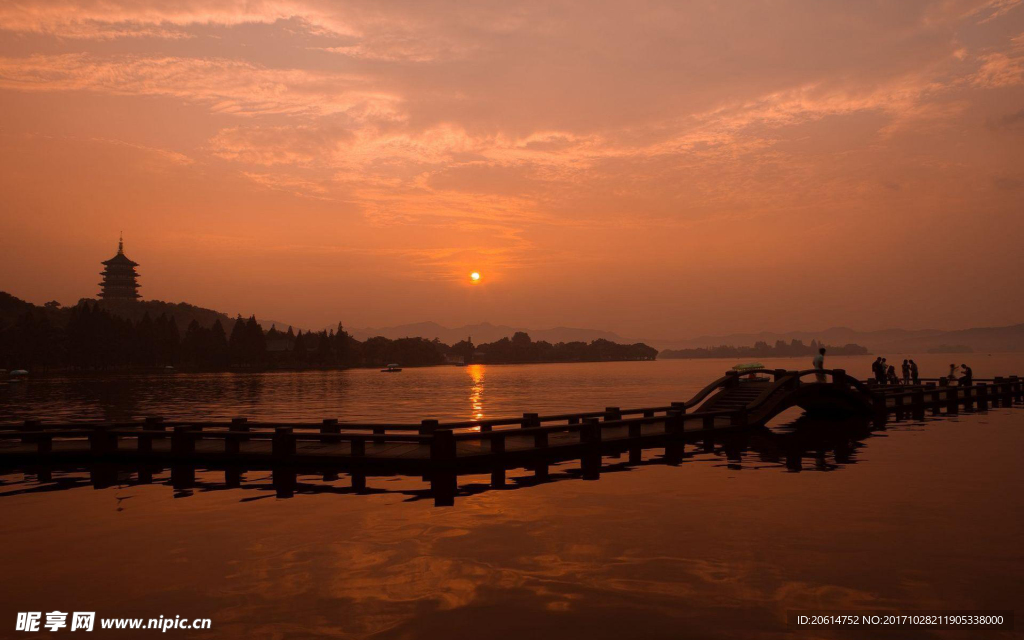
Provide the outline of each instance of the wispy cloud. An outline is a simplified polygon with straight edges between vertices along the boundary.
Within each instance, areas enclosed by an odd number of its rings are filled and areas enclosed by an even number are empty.
[[[313,28],[337,35],[353,35],[356,31],[325,2],[304,2],[300,0],[175,0],[154,2],[145,0],[50,0],[43,2],[32,0],[8,0],[0,5],[0,30],[44,34],[77,39],[129,37],[181,37],[181,29],[189,26],[263,24],[296,18],[306,21]]]
[[[272,69],[237,60],[195,58],[126,56],[106,57],[77,53],[52,55],[35,55],[23,58],[0,57],[0,88],[24,91],[86,91],[127,96],[166,96],[206,105],[213,112],[237,115],[302,114],[327,115],[347,112],[355,117],[394,117],[400,98],[373,89],[371,79],[353,74],[295,69]]]

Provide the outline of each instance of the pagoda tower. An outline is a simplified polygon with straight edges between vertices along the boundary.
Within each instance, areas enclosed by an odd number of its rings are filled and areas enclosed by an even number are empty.
[[[123,237],[120,237],[117,254],[112,258],[103,262],[104,270],[101,274],[104,280],[100,283],[101,289],[99,297],[105,300],[135,300],[141,297],[137,291],[139,286],[137,282],[138,275],[135,269],[138,264],[125,256],[123,252]]]

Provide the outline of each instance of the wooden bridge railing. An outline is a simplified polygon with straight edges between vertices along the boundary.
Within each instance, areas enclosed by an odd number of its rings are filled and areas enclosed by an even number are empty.
[[[484,465],[491,470],[492,484],[503,485],[508,465],[528,466],[540,479],[546,478],[550,461],[580,458],[584,478],[599,475],[602,454],[628,451],[630,463],[640,462],[643,448],[663,445],[668,462],[682,460],[683,442],[693,438],[707,440],[717,434],[763,423],[788,400],[782,395],[822,384],[804,377],[822,375],[828,378],[823,384],[841,387],[869,400],[883,423],[889,414],[923,416],[926,408],[955,415],[961,406],[968,410],[1024,402],[1024,386],[1018,376],[1000,377],[968,387],[940,387],[933,384],[905,387],[873,387],[839,369],[794,371],[761,369],[742,373],[730,372],[704,388],[688,401],[662,406],[546,415],[527,413],[520,418],[444,423],[428,419],[419,424],[351,424],[328,418],[319,424],[302,423],[250,422],[242,417],[229,422],[167,421],[154,417],[141,422],[46,424],[33,420],[0,433],[0,440],[17,440],[32,445],[36,461],[53,459],[55,441],[88,441],[87,448],[77,448],[91,459],[106,459],[123,454],[155,460],[190,461],[199,459],[211,464],[253,460],[289,465],[299,458],[307,464],[329,464],[343,460],[352,473],[353,487],[365,486],[365,469],[374,464],[400,465],[428,477],[440,505],[454,499],[458,473]],[[738,409],[702,410],[702,404],[713,392],[742,385],[741,375],[770,375],[773,379],[754,399]],[[410,444],[428,448],[428,456],[411,457],[380,455],[380,447],[368,456],[370,444]],[[327,445],[346,443],[348,447],[321,456],[299,446],[310,442]],[[224,445],[199,451],[199,443],[211,439]],[[170,440],[170,448],[162,444],[158,453],[153,447],[156,442]],[[260,447],[241,447],[246,443],[260,443]],[[510,438],[519,439],[510,450]],[[471,448],[459,453],[460,444]]]

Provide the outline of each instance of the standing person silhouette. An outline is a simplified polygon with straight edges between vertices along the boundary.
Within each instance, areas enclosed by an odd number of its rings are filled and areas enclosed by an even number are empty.
[[[871,367],[875,382],[879,384],[885,384],[885,375],[881,356],[877,356]]]
[[[955,364],[950,364],[950,369],[947,377],[949,385],[952,385],[957,378],[957,370]]]
[[[908,359],[904,359],[902,365],[902,377],[904,385],[910,385],[911,369]]]
[[[824,367],[824,360],[826,349],[824,348],[820,348],[817,355],[813,358],[812,363],[814,369],[819,370],[815,375],[817,382],[822,383],[826,382],[825,374],[820,372]]]
[[[919,384],[919,371],[918,366],[914,360],[911,358],[909,362],[912,381],[915,386]]]
[[[886,384],[889,382],[888,373],[889,367],[887,364],[887,360],[884,356],[881,359],[881,364],[880,368],[881,372],[881,377],[880,384]]]

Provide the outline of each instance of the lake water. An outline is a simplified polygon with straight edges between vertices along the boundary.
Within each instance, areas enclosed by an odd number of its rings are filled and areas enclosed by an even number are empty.
[[[349,492],[348,480],[303,476],[292,499],[277,498],[270,472],[249,472],[238,488],[225,488],[223,473],[198,470],[196,489],[175,491],[168,471],[155,472],[152,484],[139,484],[132,470],[123,470],[111,482],[95,483],[95,469],[55,471],[48,482],[31,472],[0,473],[0,559],[5,587],[0,612],[0,637],[47,637],[14,632],[17,611],[97,611],[97,617],[210,617],[210,631],[167,631],[169,636],[209,638],[607,638],[1020,638],[1022,633],[899,628],[795,631],[785,623],[787,609],[1020,610],[1024,602],[1024,464],[1024,410],[1003,408],[890,425],[885,430],[804,424],[795,433],[782,423],[729,448],[692,449],[678,467],[659,464],[660,450],[644,453],[650,464],[587,481],[576,479],[573,462],[552,470],[552,482],[532,485],[523,471],[507,490],[481,491],[487,477],[459,479],[466,491],[451,508],[435,508],[419,478],[370,478],[370,493]],[[174,417],[383,420],[458,419],[654,404],[686,399],[733,363],[721,361],[658,362],[412,369],[396,374],[360,371],[241,375],[94,377],[40,379],[0,386],[2,419],[118,419],[156,414]],[[1021,355],[969,356],[977,377],[1024,372]],[[951,356],[920,356],[923,376],[945,374]],[[827,364],[866,376],[869,358],[831,358]],[[97,637],[147,637],[159,631],[96,631]],[[765,361],[771,367],[806,368],[801,359]]]
[[[452,420],[516,416],[526,412],[549,413],[661,405],[688,399],[736,362],[715,359],[630,362],[411,368],[390,375],[374,369],[248,374],[156,374],[99,376],[42,377],[0,385],[0,424],[32,418],[53,421],[139,419],[152,414],[171,418],[216,420],[244,416],[252,420],[321,420],[330,416],[346,421],[417,422],[425,418]],[[1024,357],[1018,354],[971,355],[969,359],[976,378],[1024,372]],[[950,361],[962,362],[966,355],[914,355],[924,378],[946,375]],[[872,356],[830,357],[826,364],[866,379]],[[769,368],[810,369],[809,357],[764,360]],[[906,356],[892,357],[895,365]]]

